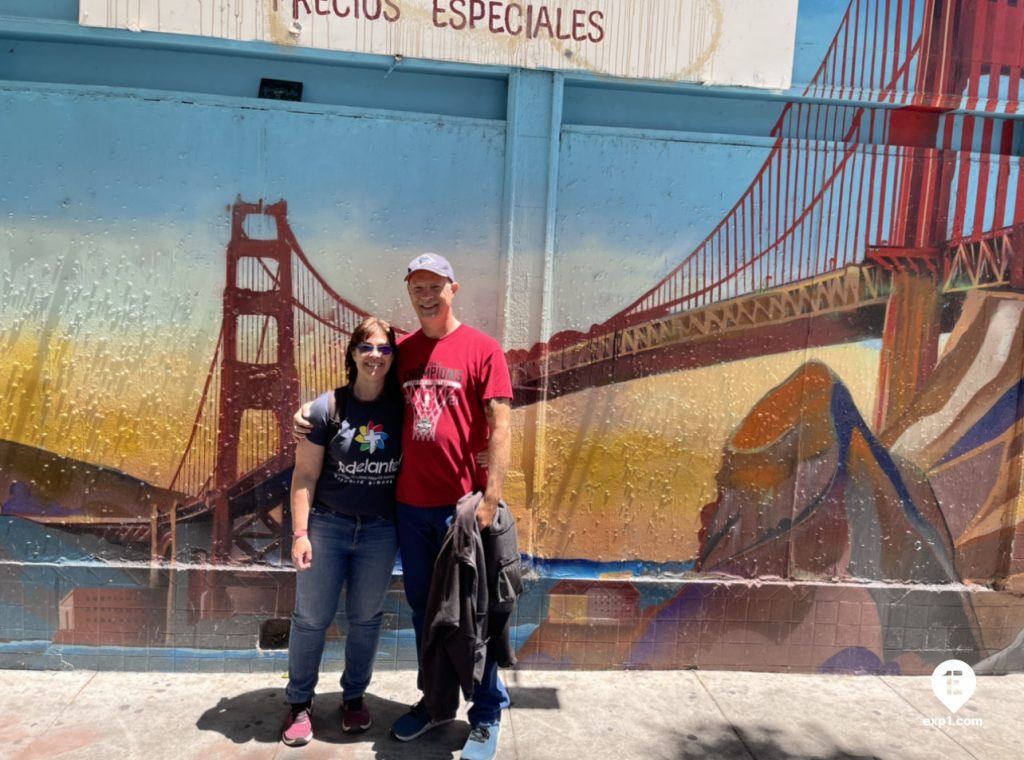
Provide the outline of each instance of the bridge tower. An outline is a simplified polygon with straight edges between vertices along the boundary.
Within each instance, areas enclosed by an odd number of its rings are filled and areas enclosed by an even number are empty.
[[[974,0],[950,0],[929,5],[931,17],[923,21],[919,70],[913,103],[891,113],[888,143],[908,149],[894,211],[894,240],[868,249],[867,260],[891,271],[893,287],[885,318],[874,424],[878,432],[905,411],[937,363],[940,331],[940,281],[950,221],[949,214],[956,168],[955,156],[943,151],[952,137],[952,126],[947,120],[945,137],[940,134],[941,115],[959,106],[963,92],[986,71],[975,62],[993,60],[991,24],[1006,23],[1016,14],[1015,26],[1020,26],[1020,13],[1007,0],[979,3]],[[959,193],[968,193],[966,174],[959,179]],[[962,219],[955,228],[962,229]]]
[[[223,299],[223,342],[220,371],[219,412],[214,483],[213,561],[222,563],[230,558],[233,540],[233,524],[229,500],[229,489],[238,482],[244,418],[247,411],[267,411],[276,418],[276,452],[261,452],[263,457],[289,454],[293,446],[286,424],[299,402],[299,380],[295,361],[292,268],[292,252],[287,240],[287,204],[283,200],[270,205],[239,201],[232,205],[231,237],[227,250],[227,273]],[[271,441],[263,441],[266,448],[274,446]],[[256,236],[255,230],[265,233],[263,237]]]

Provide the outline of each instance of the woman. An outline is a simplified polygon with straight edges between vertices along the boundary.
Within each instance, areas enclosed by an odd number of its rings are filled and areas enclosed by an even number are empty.
[[[289,643],[289,680],[286,695],[291,707],[280,738],[288,746],[301,746],[312,740],[311,709],[327,629],[334,619],[342,586],[346,587],[345,610],[348,625],[342,679],[342,729],[347,732],[365,731],[373,722],[362,698],[371,678],[379,638],[385,594],[389,586],[398,546],[394,518],[394,489],[401,458],[402,399],[395,371],[396,340],[393,328],[383,320],[369,316],[354,330],[345,355],[346,387],[315,399],[309,414],[314,430],[297,445],[291,492],[291,512],[293,531],[292,559],[297,571],[295,604]]]

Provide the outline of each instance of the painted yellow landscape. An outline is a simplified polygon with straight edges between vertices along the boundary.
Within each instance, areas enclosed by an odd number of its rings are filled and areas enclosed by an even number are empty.
[[[544,459],[538,498],[524,510],[528,497],[523,472],[513,473],[506,497],[521,517],[521,535],[530,537],[527,551],[546,558],[586,558],[597,561],[640,560],[658,562],[687,561],[697,552],[700,508],[715,499],[716,481],[724,443],[758,399],[807,361],[816,359],[828,365],[848,385],[863,416],[870,420],[878,369],[878,352],[861,344],[803,351],[672,373],[589,389],[548,401],[543,432]],[[517,453],[524,451],[524,438],[528,437],[527,410],[516,410]]]

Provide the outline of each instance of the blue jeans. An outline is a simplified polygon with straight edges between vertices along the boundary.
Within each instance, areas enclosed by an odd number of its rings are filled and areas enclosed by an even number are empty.
[[[312,548],[312,563],[310,569],[296,573],[296,599],[289,640],[289,681],[285,696],[291,704],[308,702],[313,698],[324,648],[326,631],[335,618],[342,586],[347,588],[344,607],[347,623],[344,670],[341,680],[344,700],[362,697],[370,682],[380,634],[385,596],[391,581],[397,549],[397,536],[394,521],[379,517],[351,517],[335,513],[312,511],[308,522],[308,534]]]
[[[427,508],[414,507],[398,502],[397,507],[399,541],[406,598],[411,608],[418,656],[421,648],[426,606],[433,568],[455,507],[451,506]],[[497,662],[488,653],[481,682],[475,686],[468,717],[472,725],[492,724],[500,722],[502,709],[508,707],[510,700],[506,689],[499,676]],[[418,685],[422,689],[422,672],[418,677]]]

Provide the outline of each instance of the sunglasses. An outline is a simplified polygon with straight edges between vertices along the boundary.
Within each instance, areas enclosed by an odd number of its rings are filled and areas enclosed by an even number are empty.
[[[370,343],[364,342],[357,345],[357,350],[362,354],[369,354],[376,350],[383,356],[387,356],[393,353],[393,347],[389,344],[382,344],[378,345]]]

